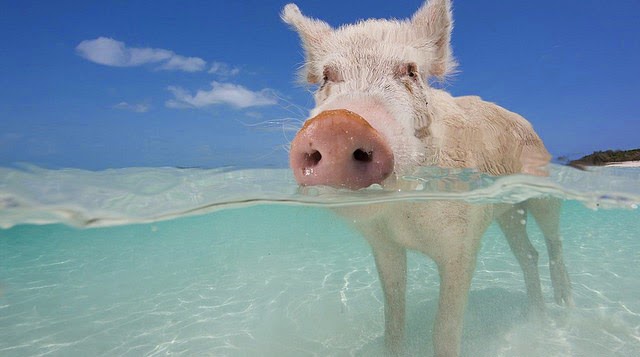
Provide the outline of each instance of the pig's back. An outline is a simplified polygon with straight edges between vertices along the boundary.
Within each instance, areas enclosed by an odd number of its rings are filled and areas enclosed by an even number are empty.
[[[439,165],[447,167],[465,167],[474,168],[493,175],[500,175],[520,173],[539,175],[547,174],[541,168],[549,162],[550,156],[539,137],[529,122],[519,115],[509,111],[493,103],[487,102],[476,96],[452,97],[447,94],[443,96],[438,95],[439,99],[448,101],[444,108],[434,119],[438,121],[439,116],[441,152]]]

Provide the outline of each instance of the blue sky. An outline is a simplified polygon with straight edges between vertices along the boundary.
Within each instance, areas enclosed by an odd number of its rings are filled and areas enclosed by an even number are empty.
[[[24,162],[52,168],[71,167],[94,169],[131,166],[284,167],[288,163],[284,146],[295,134],[291,129],[314,104],[307,89],[295,83],[295,71],[303,59],[297,36],[280,21],[278,14],[286,1],[152,1],[3,1],[0,10],[0,166]],[[461,71],[445,85],[454,95],[476,94],[525,116],[534,126],[554,156],[586,154],[599,149],[640,147],[640,20],[640,2],[636,0],[611,0],[454,1],[453,47]],[[407,18],[422,4],[419,0],[297,1],[304,14],[324,19],[334,26],[364,18],[379,17]]]

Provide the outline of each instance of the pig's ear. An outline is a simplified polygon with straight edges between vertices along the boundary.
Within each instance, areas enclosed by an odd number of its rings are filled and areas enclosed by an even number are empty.
[[[284,8],[281,14],[282,20],[293,27],[298,33],[302,41],[303,47],[305,51],[305,63],[302,74],[310,84],[314,84],[320,81],[318,73],[321,73],[320,69],[315,67],[319,65],[316,63],[322,49],[322,41],[332,32],[332,28],[325,22],[307,17],[303,15],[295,4],[287,4]]]
[[[451,4],[451,0],[430,0],[423,5],[413,16],[411,22],[412,26],[417,37],[418,46],[423,49],[428,49],[433,57],[428,67],[428,74],[432,76],[443,78],[454,71],[456,64],[452,54],[450,43],[451,33],[453,26]]]

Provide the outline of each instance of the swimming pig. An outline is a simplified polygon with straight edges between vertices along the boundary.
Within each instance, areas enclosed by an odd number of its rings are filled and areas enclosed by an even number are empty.
[[[525,174],[546,175],[545,166],[551,159],[541,140],[527,121],[519,115],[476,97],[454,97],[443,91],[429,87],[428,78],[444,78],[456,67],[450,45],[452,25],[450,0],[431,0],[423,5],[409,20],[367,20],[334,29],[325,22],[304,16],[295,4],[286,5],[281,17],[299,33],[305,53],[305,62],[300,73],[308,83],[318,85],[315,95],[316,106],[290,145],[290,166],[299,185],[324,185],[355,190],[375,184],[392,189],[402,184],[397,178],[422,166],[435,166],[445,168],[470,168],[493,175]],[[514,205],[471,204],[462,201],[410,202],[375,204],[337,209],[361,231],[371,245],[385,298],[385,343],[392,353],[401,351],[404,332],[406,276],[406,249],[418,250],[437,262],[440,276],[440,296],[433,337],[436,356],[459,356],[463,317],[481,236],[493,219],[497,221],[524,272],[527,293],[531,309],[541,313],[544,306],[537,266],[538,254],[530,242],[524,225],[527,212],[531,213],[543,232],[550,257],[551,275],[556,303],[568,305],[572,303],[570,281],[563,261],[559,227],[560,201],[552,198],[537,198]]]

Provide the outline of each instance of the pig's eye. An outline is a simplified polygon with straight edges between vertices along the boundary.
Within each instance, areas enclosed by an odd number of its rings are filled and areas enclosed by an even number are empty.
[[[323,70],[323,83],[332,82],[338,82],[342,80],[341,76],[339,72],[335,67],[331,66],[325,66]]]
[[[395,70],[393,71],[397,78],[408,77],[412,80],[416,81],[419,77],[417,66],[415,63],[411,62],[412,63],[405,63],[397,66]]]
[[[414,63],[410,63],[405,66],[407,66],[406,70],[407,72],[407,76],[408,76],[413,79],[417,79],[418,77],[417,65]]]

